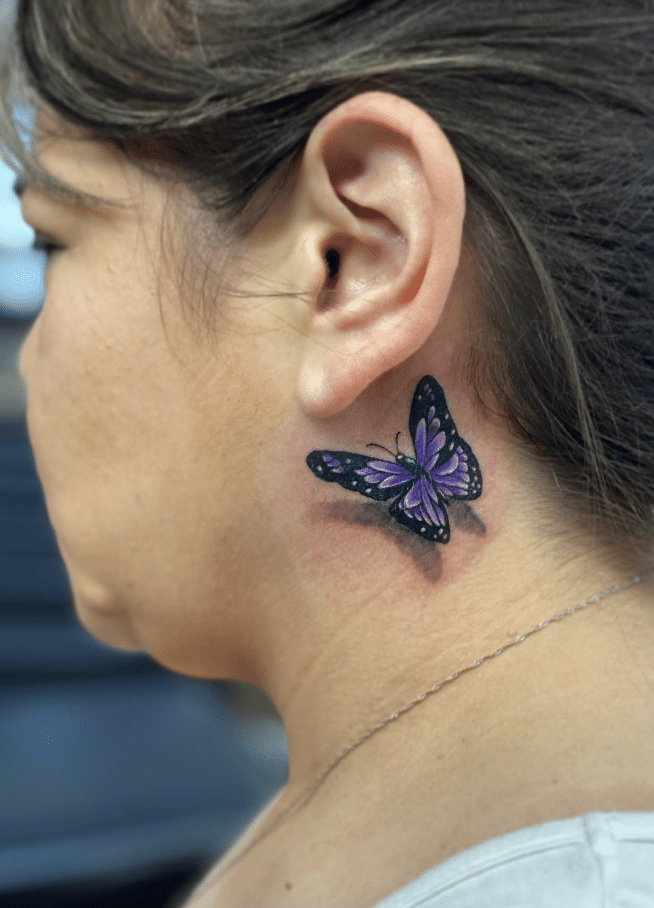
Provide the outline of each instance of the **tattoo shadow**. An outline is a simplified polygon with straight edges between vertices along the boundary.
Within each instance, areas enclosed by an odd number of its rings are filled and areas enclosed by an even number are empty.
[[[387,507],[383,507],[371,502],[335,502],[317,507],[324,519],[343,521],[369,527],[375,527],[390,538],[402,550],[411,556],[416,566],[428,580],[435,582],[439,580],[442,574],[442,547],[440,543],[423,539],[416,534],[393,519]],[[454,502],[448,508],[448,514],[452,527],[467,533],[483,537],[487,531],[485,525],[467,502]]]

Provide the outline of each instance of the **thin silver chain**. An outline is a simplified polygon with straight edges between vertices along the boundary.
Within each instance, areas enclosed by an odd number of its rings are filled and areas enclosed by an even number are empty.
[[[227,862],[219,865],[200,885],[193,894],[195,898],[224,876],[231,868],[241,860],[304,802],[308,800],[329,774],[351,753],[373,736],[439,691],[446,685],[524,641],[545,628],[603,599],[639,583],[654,570],[652,568],[642,574],[604,590],[542,622],[531,630],[521,635],[440,681],[368,729],[339,752],[285,808],[263,827],[249,844],[238,852]]]

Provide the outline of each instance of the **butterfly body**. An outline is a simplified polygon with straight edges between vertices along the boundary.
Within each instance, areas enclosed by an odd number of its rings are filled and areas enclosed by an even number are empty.
[[[326,482],[336,482],[344,488],[378,501],[394,500],[389,510],[394,519],[423,538],[444,543],[449,542],[450,532],[447,506],[456,500],[474,500],[482,494],[482,479],[479,465],[469,445],[459,436],[447,406],[443,390],[432,376],[424,376],[416,387],[409,417],[409,428],[414,448],[415,457],[398,451],[391,460],[345,451],[316,450],[310,453],[306,462],[314,474]]]

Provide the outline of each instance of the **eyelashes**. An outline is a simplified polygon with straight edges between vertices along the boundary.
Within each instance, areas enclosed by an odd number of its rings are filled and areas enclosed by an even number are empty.
[[[38,252],[44,253],[47,259],[63,248],[50,237],[35,230],[35,236],[32,245],[32,249]]]

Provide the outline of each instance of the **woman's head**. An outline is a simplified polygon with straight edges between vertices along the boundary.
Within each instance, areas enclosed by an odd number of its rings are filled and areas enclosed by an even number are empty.
[[[40,96],[66,117],[121,144],[130,153],[172,163],[172,179],[186,178],[206,208],[226,212],[232,225],[271,174],[300,155],[313,126],[340,101],[369,88],[392,91],[422,106],[443,128],[461,161],[468,194],[467,236],[476,256],[489,330],[474,362],[481,389],[493,391],[515,432],[551,463],[560,483],[592,499],[590,511],[608,512],[648,531],[652,501],[640,485],[653,446],[651,398],[652,199],[654,191],[650,158],[653,91],[649,47],[654,14],[648,2],[560,3],[382,1],[365,3],[317,2],[239,3],[228,2],[140,3],[118,0],[100,5],[66,0],[56,5],[32,0],[20,4],[20,36],[30,78]]]
[[[343,184],[357,176],[357,148],[369,142],[348,105],[374,91],[405,100],[435,125],[432,139],[453,151],[451,183],[465,188],[464,257],[468,305],[457,371],[489,419],[500,418],[553,490],[553,524],[581,521],[585,527],[651,541],[654,497],[649,481],[654,465],[654,321],[653,299],[654,173],[650,158],[654,88],[650,43],[654,14],[650,2],[582,4],[412,0],[345,3],[316,0],[271,3],[203,2],[60,1],[24,0],[19,5],[17,56],[6,56],[5,85],[18,60],[39,100],[86,133],[110,142],[141,169],[143,182],[170,188],[194,251],[208,264],[204,272],[191,260],[184,297],[208,323],[212,314],[206,302],[220,286],[236,319],[247,319],[248,304],[227,286],[270,305],[302,305],[306,285],[296,258],[292,275],[280,266],[296,252],[297,177],[306,162],[307,147],[337,154],[333,170]],[[342,269],[351,248],[345,227],[321,247],[325,293]],[[226,247],[242,262],[247,284],[226,267]],[[449,230],[437,239],[444,249],[460,228],[454,208]],[[356,217],[363,217],[366,206],[359,197],[349,201]],[[14,152],[34,178],[31,162],[14,141]],[[307,256],[307,275],[317,275],[315,260]],[[407,341],[406,357],[415,354],[415,341]],[[221,249],[212,262],[211,243]],[[201,230],[214,222],[215,235]]]

